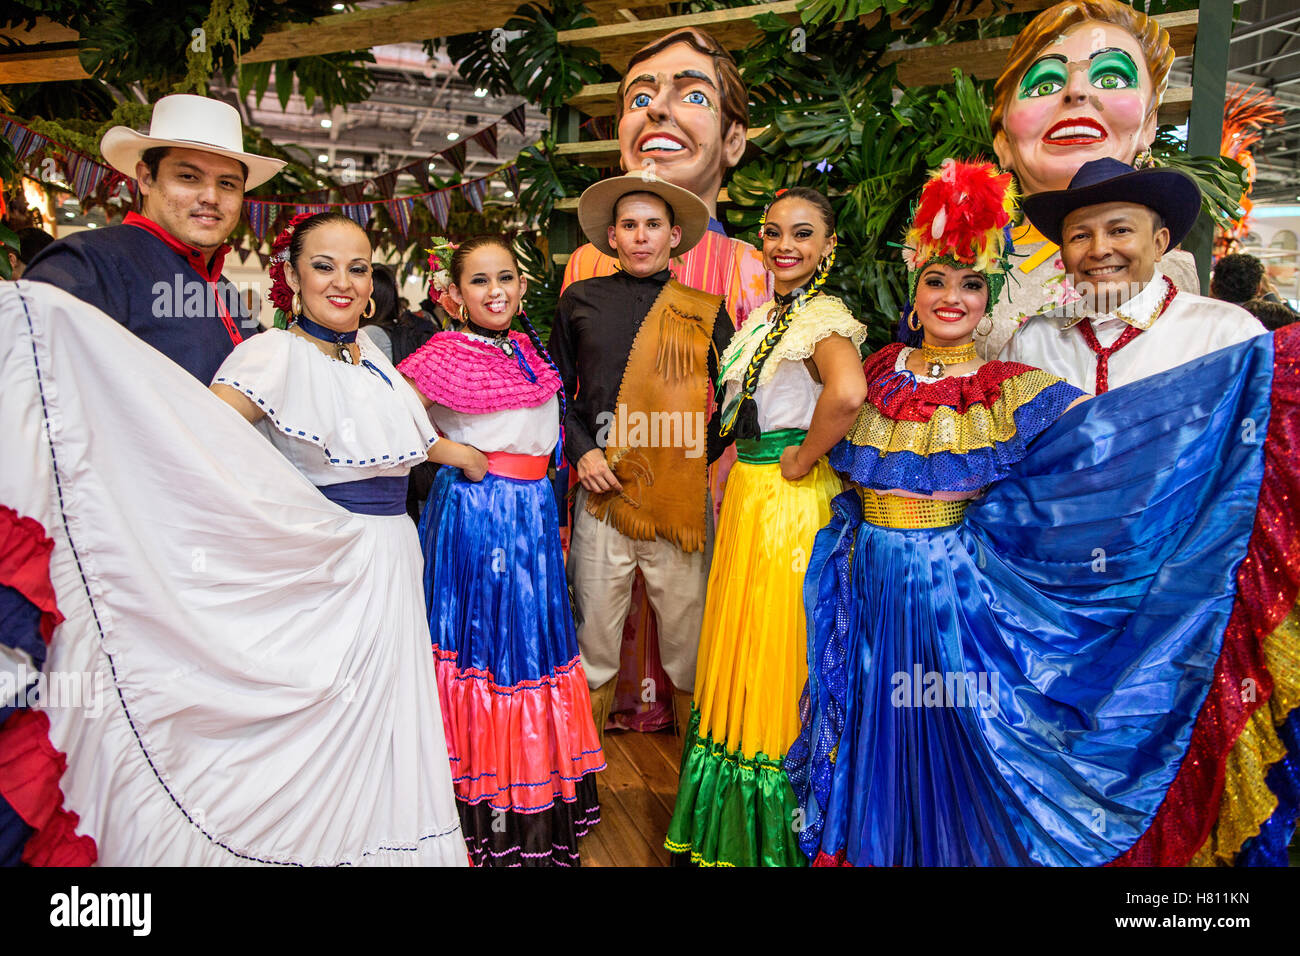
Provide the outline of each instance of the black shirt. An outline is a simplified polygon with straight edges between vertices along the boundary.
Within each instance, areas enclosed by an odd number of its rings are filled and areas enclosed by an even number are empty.
[[[565,456],[574,465],[583,455],[604,445],[596,440],[602,423],[615,413],[622,377],[636,336],[651,306],[672,274],[666,269],[643,279],[621,271],[612,274],[571,283],[559,299],[548,348],[561,374],[569,404],[565,422]],[[709,382],[716,381],[718,357],[726,350],[734,330],[723,302],[714,321],[708,368]],[[719,412],[715,407],[707,426],[707,460],[713,463],[730,441],[719,438]]]

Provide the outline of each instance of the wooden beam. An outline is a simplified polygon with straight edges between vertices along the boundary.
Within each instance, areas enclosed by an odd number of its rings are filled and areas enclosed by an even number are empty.
[[[748,6],[654,19],[644,19],[632,24],[613,21],[591,28],[558,32],[558,42],[593,47],[601,52],[602,60],[621,71],[625,70],[627,61],[636,50],[668,32],[686,27],[698,27],[707,31],[727,49],[740,49],[761,35],[751,21],[759,14],[773,14],[781,17],[793,26],[800,23],[797,0],[769,0]],[[1005,13],[1034,11],[1049,7],[1055,0],[987,0],[955,16],[952,22],[982,18]],[[866,25],[873,25],[881,18],[878,12],[863,16],[859,21]],[[903,14],[893,16],[893,22],[901,28],[907,23]]]
[[[948,44],[920,46],[887,52],[882,59],[883,64],[897,63],[900,86],[941,85],[950,82],[953,68],[957,68],[980,79],[994,78],[1000,74],[1015,37],[1007,36]],[[567,103],[591,116],[615,115],[618,83],[603,83],[584,86]],[[1195,43],[1198,13],[1195,9],[1181,12],[1161,15],[1154,18],[1169,31],[1176,56],[1190,55]],[[1040,5],[1044,0],[1025,0]],[[690,17],[677,17],[670,20],[684,20]],[[712,11],[721,14],[736,11]]]
[[[82,67],[76,49],[49,49],[12,53],[0,53],[0,84],[17,84],[85,79],[89,76]]]
[[[577,212],[579,197],[567,197],[557,200],[554,204],[554,209],[563,212]],[[727,189],[723,187],[718,194],[717,200],[719,204],[724,204],[729,202],[729,195]]]

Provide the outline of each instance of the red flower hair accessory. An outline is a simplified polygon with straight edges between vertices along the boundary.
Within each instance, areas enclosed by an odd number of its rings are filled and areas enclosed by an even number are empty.
[[[289,319],[293,318],[292,306],[293,292],[289,286],[285,277],[285,264],[288,259],[288,252],[290,243],[297,226],[314,214],[302,213],[294,216],[284,230],[277,236],[272,245],[272,261],[268,271],[272,282],[267,298]]]

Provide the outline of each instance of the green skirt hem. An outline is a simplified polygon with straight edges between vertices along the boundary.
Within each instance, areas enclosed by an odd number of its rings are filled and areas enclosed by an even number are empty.
[[[702,866],[804,866],[808,864],[798,845],[798,833],[801,828],[801,813],[781,761],[760,753],[751,759],[713,740],[711,735],[699,737],[700,713],[693,707],[681,768],[677,801],[664,845],[671,852],[690,853],[692,862]]]

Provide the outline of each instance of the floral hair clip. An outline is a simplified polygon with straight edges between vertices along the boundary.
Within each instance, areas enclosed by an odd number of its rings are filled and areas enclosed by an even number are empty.
[[[451,284],[450,264],[457,246],[444,237],[433,237],[428,260],[428,265],[431,275],[428,296],[432,302],[438,303]]]
[[[288,260],[290,243],[297,226],[314,214],[302,213],[294,216],[273,242],[271,249],[271,264],[268,271],[272,283],[267,298],[287,317],[292,317],[292,307],[293,293],[285,277],[285,264]]]

